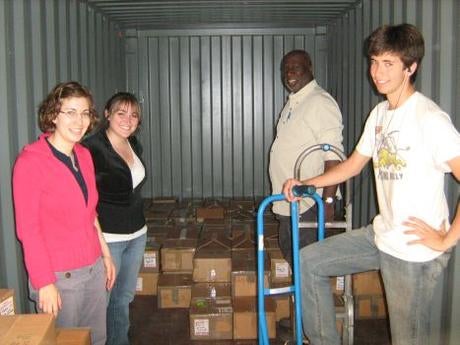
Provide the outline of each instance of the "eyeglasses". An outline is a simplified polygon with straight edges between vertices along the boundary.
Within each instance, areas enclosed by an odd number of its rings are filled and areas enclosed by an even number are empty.
[[[91,115],[91,112],[89,111],[84,111],[80,113],[74,110],[70,110],[66,111],[60,111],[60,113],[62,113],[66,115],[68,119],[73,120],[81,119],[83,120],[90,119]]]

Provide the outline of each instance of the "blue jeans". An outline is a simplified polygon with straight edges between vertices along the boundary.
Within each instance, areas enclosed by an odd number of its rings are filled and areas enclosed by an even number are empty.
[[[340,345],[340,337],[336,330],[335,315],[335,309],[328,277],[380,269],[384,284],[389,315],[392,340],[392,345],[420,345],[425,344],[429,341],[430,323],[430,310],[433,293],[440,276],[447,264],[451,253],[447,252],[432,261],[419,263],[403,261],[379,251],[375,245],[373,227],[369,226],[331,237],[303,248],[300,252],[301,278],[302,290],[302,315],[304,331],[313,345]]]
[[[138,274],[143,258],[146,242],[146,234],[129,241],[108,243],[113,260],[116,267],[117,277],[113,288],[109,294],[109,302],[107,310],[107,345],[129,345],[128,333],[130,325],[129,316],[129,305],[134,298]]]

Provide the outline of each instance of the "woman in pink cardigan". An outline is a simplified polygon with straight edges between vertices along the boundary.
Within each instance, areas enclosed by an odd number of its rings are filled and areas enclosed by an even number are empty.
[[[19,155],[15,164],[13,174],[13,190],[17,235],[23,246],[25,263],[29,277],[30,296],[36,303],[37,311],[55,315],[57,327],[91,327],[92,345],[104,345],[106,338],[106,289],[112,289],[115,277],[115,268],[108,248],[102,236],[96,213],[97,194],[93,164],[90,153],[79,142],[85,133],[94,125],[96,118],[92,96],[88,90],[76,82],[58,83],[39,107],[39,127],[43,133],[37,141],[25,146]]]

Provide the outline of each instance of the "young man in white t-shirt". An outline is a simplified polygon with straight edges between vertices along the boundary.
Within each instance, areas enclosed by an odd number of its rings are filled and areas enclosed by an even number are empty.
[[[335,313],[329,285],[329,276],[349,274],[376,269],[380,269],[385,287],[393,345],[420,345],[429,342],[431,303],[435,286],[448,262],[452,248],[460,237],[460,205],[453,222],[449,224],[448,206],[444,192],[444,174],[451,173],[460,181],[460,136],[448,116],[434,102],[415,90],[414,80],[424,54],[424,40],[417,28],[408,24],[393,26],[383,26],[375,30],[367,40],[367,50],[370,66],[370,75],[375,87],[387,99],[375,107],[368,118],[362,135],[354,151],[348,159],[322,175],[303,181],[289,179],[284,183],[283,192],[289,201],[297,200],[292,193],[292,186],[302,184],[314,185],[319,188],[340,183],[359,174],[369,160],[373,160],[379,211],[371,225],[315,243],[300,251],[303,321],[304,330],[313,345],[340,345],[340,339],[335,327]]]

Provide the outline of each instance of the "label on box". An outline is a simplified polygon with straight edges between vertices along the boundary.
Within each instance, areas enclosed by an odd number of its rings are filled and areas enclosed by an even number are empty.
[[[286,278],[284,277],[289,277],[289,265],[286,261],[285,263],[276,263],[275,266],[275,276],[282,278],[280,277]]]
[[[14,315],[14,307],[13,296],[11,296],[0,303],[0,315],[4,316],[13,315]]]
[[[218,310],[220,314],[231,313],[233,312],[233,308],[228,306],[226,307],[218,307],[217,310]]]
[[[336,290],[338,291],[342,291],[344,290],[345,278],[344,276],[337,276],[336,279]]]
[[[157,266],[157,262],[156,253],[144,253],[144,267],[147,268],[156,268]]]
[[[138,277],[137,279],[136,286],[136,291],[142,291],[143,289],[143,279],[142,277]]]
[[[230,304],[231,302],[231,300],[229,299],[218,299],[220,300],[216,300],[215,303],[218,304]]]
[[[209,334],[209,319],[195,319],[194,322],[194,335],[197,336],[208,336]]]

